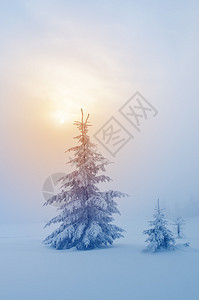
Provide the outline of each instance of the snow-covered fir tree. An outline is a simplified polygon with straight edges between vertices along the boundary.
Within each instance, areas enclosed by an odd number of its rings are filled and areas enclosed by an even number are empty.
[[[174,225],[176,230],[177,236],[176,238],[180,238],[179,239],[183,238],[184,234],[184,227],[186,223],[184,219],[181,217],[177,217],[174,219],[174,223],[171,224]]]
[[[144,234],[148,235],[148,239],[147,237],[146,241],[148,244],[147,249],[150,251],[155,252],[159,250],[164,250],[162,249],[170,250],[175,248],[175,240],[171,231],[167,228],[167,224],[168,224],[165,218],[164,212],[164,209],[160,209],[159,199],[158,203],[156,208],[155,209],[154,220],[149,222],[151,228],[147,230],[144,231]]]
[[[103,182],[109,182],[111,179],[107,176],[99,173],[105,171],[105,168],[110,162],[99,153],[98,154],[96,145],[91,142],[87,133],[90,125],[88,120],[89,114],[84,122],[83,110],[81,110],[82,116],[81,121],[74,122],[81,134],[74,138],[78,140],[78,145],[67,150],[66,152],[73,152],[74,156],[68,163],[75,167],[75,170],[60,179],[62,185],[60,193],[47,200],[43,205],[49,205],[53,204],[60,205],[59,209],[59,214],[48,222],[46,226],[56,223],[61,223],[59,228],[50,234],[44,241],[45,244],[49,244],[57,249],[68,249],[75,246],[78,250],[91,249],[105,245],[112,244],[115,239],[123,237],[122,233],[124,230],[112,224],[113,218],[111,214],[118,213],[117,204],[113,198],[128,196],[121,192],[110,190],[103,192],[98,189],[97,184]]]

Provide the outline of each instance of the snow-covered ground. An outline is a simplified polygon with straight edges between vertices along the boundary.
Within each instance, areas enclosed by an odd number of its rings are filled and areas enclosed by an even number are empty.
[[[176,251],[149,254],[144,251],[146,246],[144,242],[145,236],[142,235],[142,230],[146,228],[146,222],[133,220],[130,227],[127,223],[125,227],[128,231],[123,239],[118,240],[112,247],[88,251],[66,250],[55,250],[42,245],[42,239],[48,233],[42,229],[42,225],[22,226],[17,225],[0,227],[0,299],[5,300],[57,299],[76,300],[82,299],[93,300],[169,300],[199,300],[199,235],[198,231],[199,225],[199,216],[189,220],[186,226],[186,239],[176,241],[179,245],[189,241],[192,247],[178,246]]]

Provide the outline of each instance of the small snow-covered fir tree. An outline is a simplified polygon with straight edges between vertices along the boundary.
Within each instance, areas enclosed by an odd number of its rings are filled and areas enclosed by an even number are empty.
[[[159,250],[164,250],[162,249],[169,250],[174,249],[175,245],[175,240],[172,233],[167,227],[167,221],[166,221],[164,213],[163,214],[164,209],[160,209],[159,200],[156,208],[155,209],[154,220],[149,222],[151,228],[149,229],[144,231],[144,235],[145,234],[149,236],[146,240],[148,244],[147,249],[150,251],[155,252]]]
[[[127,196],[126,194],[116,191],[110,190],[102,193],[97,186],[98,183],[111,181],[110,177],[98,173],[105,170],[105,168],[110,162],[97,152],[96,145],[91,142],[88,134],[87,136],[89,125],[89,114],[84,122],[83,110],[81,110],[82,116],[81,121],[74,122],[80,132],[79,136],[75,137],[78,141],[78,145],[67,150],[66,152],[74,152],[74,158],[67,162],[76,168],[75,170],[60,179],[62,185],[61,192],[45,202],[44,205],[58,204],[61,206],[57,209],[61,212],[46,224],[46,227],[54,223],[61,223],[60,227],[50,234],[44,241],[45,244],[49,244],[57,249],[68,249],[75,246],[78,250],[92,249],[104,245],[112,244],[115,239],[123,237],[122,233],[124,230],[110,223],[114,220],[112,216],[113,213],[119,213],[114,198]]]
[[[171,225],[174,225],[176,229],[177,237],[175,237],[180,239],[183,238],[184,234],[184,225],[186,224],[185,220],[181,217],[177,217],[174,219],[174,223]]]

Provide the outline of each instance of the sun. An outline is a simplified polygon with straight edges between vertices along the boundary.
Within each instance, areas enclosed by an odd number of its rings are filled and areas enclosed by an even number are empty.
[[[69,114],[65,113],[67,112],[62,110],[58,110],[53,113],[53,117],[56,123],[62,124],[62,125],[66,123],[66,122],[70,120],[70,118]]]
[[[65,123],[65,119],[64,118],[60,118],[60,123],[63,124]]]

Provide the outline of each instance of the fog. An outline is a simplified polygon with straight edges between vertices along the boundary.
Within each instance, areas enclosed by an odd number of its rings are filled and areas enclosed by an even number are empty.
[[[72,121],[81,118],[80,108],[90,115],[91,126],[90,135],[93,142],[97,144],[100,152],[114,163],[107,168],[107,172],[112,178],[114,182],[101,186],[104,190],[112,188],[128,193],[130,197],[118,201],[123,218],[133,218],[135,214],[145,215],[152,211],[158,197],[171,215],[177,210],[188,211],[188,207],[199,200],[198,182],[199,174],[199,136],[198,127],[199,95],[198,78],[199,62],[198,58],[199,48],[198,30],[199,26],[198,16],[199,8],[197,1],[170,1],[165,2],[153,1],[101,1],[97,3],[88,1],[0,1],[0,34],[1,40],[0,57],[1,89],[0,112],[0,124],[1,146],[0,150],[1,168],[1,199],[0,222],[4,224],[24,222],[44,222],[52,212],[51,208],[43,208],[42,186],[47,177],[57,172],[68,172],[66,162],[69,157],[63,152],[74,144],[73,136],[78,135]],[[113,115],[135,137],[113,157],[93,136]],[[158,110],[157,116],[148,119],[142,124],[141,132],[137,132],[133,127],[119,112],[120,108],[137,90]],[[64,124],[59,122],[63,116]],[[194,210],[190,209],[189,214]]]

